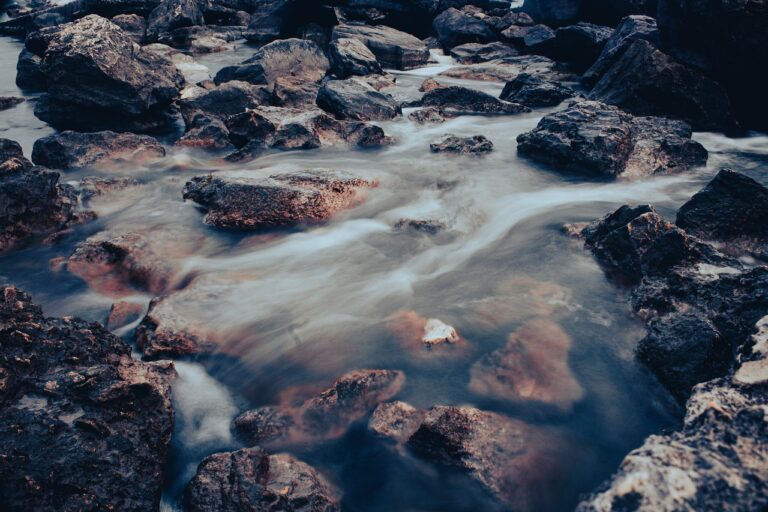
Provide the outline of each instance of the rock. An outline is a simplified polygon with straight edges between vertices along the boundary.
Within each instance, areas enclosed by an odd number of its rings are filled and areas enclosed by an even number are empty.
[[[440,73],[439,76],[461,79],[497,82],[505,82],[513,80],[521,73],[526,73],[538,76],[551,81],[564,82],[576,82],[576,77],[554,61],[549,58],[539,55],[522,55],[516,57],[512,56],[499,60],[453,67]]]
[[[614,107],[597,102],[580,102],[564,110],[545,116],[533,131],[522,134],[517,138],[519,152],[528,157],[575,171],[613,176],[638,176],[684,170],[706,164],[708,152],[698,143],[691,140],[691,128],[683,122],[651,117],[634,117]]]
[[[409,114],[409,119],[414,121],[419,124],[437,124],[445,122],[446,119],[440,109],[435,107],[428,107],[426,108],[419,109]]]
[[[429,92],[435,89],[443,87],[443,86],[433,78],[430,77],[424,80],[420,86],[419,89],[420,92]]]
[[[344,374],[329,388],[297,406],[264,407],[245,412],[235,419],[234,426],[238,434],[246,441],[255,445],[278,441],[299,442],[307,439],[320,440],[336,438],[344,434],[350,425],[362,419],[379,404],[392,398],[401,390],[405,377],[402,372],[390,370],[356,370]]]
[[[756,239],[768,244],[768,189],[747,176],[725,168],[702,190],[696,194],[678,210],[676,224],[687,232],[708,240],[729,241],[740,239]]]
[[[738,128],[727,94],[719,85],[698,72],[679,63],[653,46],[647,41],[641,39],[633,42],[594,87],[588,98],[617,106],[636,115],[655,115],[672,117],[686,121],[698,130],[720,130],[731,131]]]
[[[211,150],[235,150],[229,139],[229,131],[223,121],[217,118],[200,112],[197,112],[192,118],[189,124],[187,132],[175,143],[178,146],[193,148],[199,148]]]
[[[196,474],[187,487],[184,497],[184,508],[190,512],[209,512],[215,510],[225,512],[260,512],[270,510],[278,510],[288,512],[336,512],[340,510],[340,492],[312,467],[288,454],[269,455],[259,447],[242,449],[232,452],[216,453],[205,458],[198,467]]]
[[[518,55],[517,50],[513,47],[501,42],[496,41],[491,43],[484,44],[472,42],[452,47],[449,54],[458,62],[462,64],[474,64],[516,56]]]
[[[536,25],[526,29],[525,34],[522,40],[523,45],[528,52],[543,55],[553,55],[556,51],[556,34],[551,28],[545,25]]]
[[[451,134],[447,134],[440,140],[430,144],[430,148],[431,152],[436,153],[442,152],[453,153],[468,155],[477,155],[489,153],[493,150],[493,143],[485,137],[481,135],[469,137],[458,137]]]
[[[214,88],[195,97],[180,100],[179,105],[183,116],[187,125],[191,125],[193,119],[199,113],[218,118],[223,120],[230,116],[244,112],[248,109],[253,109],[261,106],[270,104],[271,92],[264,86],[251,84],[243,81],[234,80],[218,85]]]
[[[368,429],[378,437],[387,440],[400,444],[405,443],[419,428],[424,419],[425,412],[418,409],[407,403],[399,401],[382,403],[377,406],[370,418],[368,424]]]
[[[647,16],[634,15],[624,18],[610,37],[605,43],[599,56],[587,71],[582,75],[582,81],[589,86],[596,84],[599,80],[623,54],[633,41],[643,39],[655,46],[660,46],[660,36],[655,19]]]
[[[528,111],[527,107],[513,103],[502,101],[486,93],[479,91],[459,86],[451,86],[436,89],[426,93],[422,100],[422,105],[426,107],[435,107],[440,109],[442,113],[449,116],[472,115],[494,115],[515,114]]]
[[[368,47],[382,66],[386,68],[405,70],[423,66],[429,62],[429,52],[424,42],[411,35],[383,25],[371,26],[352,24],[342,24],[334,27],[332,37],[335,40],[342,38],[349,38],[359,40]]]
[[[95,127],[120,126],[131,121],[145,121],[142,117],[154,117],[178,97],[178,92],[185,81],[173,64],[166,59],[138,48],[126,33],[106,19],[91,15],[74,22],[60,26],[47,47],[40,68],[48,83],[48,96],[36,104],[35,114],[43,120],[61,128],[78,128],[91,129]]]
[[[259,85],[266,85],[273,89],[277,79],[288,77],[301,82],[319,82],[326,74],[330,67],[329,62],[322,50],[313,42],[300,39],[287,39],[272,42],[262,47],[250,58],[237,65],[225,67],[219,71],[214,79],[217,84],[233,80],[239,80]]]
[[[402,218],[397,221],[394,226],[394,229],[398,231],[412,231],[429,235],[436,235],[441,232],[446,230],[447,226],[439,220],[435,219],[418,219]]]
[[[133,39],[133,41],[140,45],[145,42],[147,33],[147,20],[143,17],[136,14],[121,14],[111,18],[111,22],[115,24]]]
[[[613,28],[581,22],[574,25],[559,28],[556,32],[556,52],[558,59],[569,63],[578,71],[583,72],[593,65],[601,54],[607,42],[614,34]]]
[[[558,105],[566,99],[573,97],[575,94],[573,90],[557,82],[546,80],[538,76],[526,73],[522,73],[513,80],[506,84],[500,96],[502,100],[520,104],[529,107],[545,107]]]
[[[111,305],[106,324],[106,328],[111,331],[115,331],[141,319],[144,316],[146,308],[144,304],[133,302],[123,301],[119,301]]]
[[[528,321],[508,337],[507,344],[502,348],[488,354],[473,365],[470,371],[471,378],[469,387],[474,393],[498,399],[511,401],[532,400],[548,403],[568,410],[584,396],[584,390],[569,368],[568,359],[572,341],[569,335],[557,324],[545,318],[535,318]]]
[[[158,36],[162,33],[170,32],[176,29],[204,24],[203,13],[198,0],[162,0],[156,8],[152,10],[147,19],[147,39],[153,42],[158,40]]]
[[[768,100],[764,95],[765,85],[764,63],[768,61],[768,35],[764,29],[768,21],[768,4],[763,0],[735,3],[722,0],[715,0],[705,7],[689,0],[659,0],[658,21],[665,48],[675,57],[685,64],[702,69],[726,89],[739,119],[745,126],[764,131],[768,128]]]
[[[40,68],[41,58],[28,50],[22,49],[17,62],[16,75],[16,85],[21,89],[29,91],[45,91],[47,88],[47,78]]]
[[[113,510],[136,511],[154,510],[159,507],[168,448],[173,430],[174,416],[171,401],[170,384],[176,373],[169,362],[145,363],[131,359],[129,346],[97,324],[74,318],[45,318],[40,308],[32,303],[29,296],[10,285],[0,288],[0,336],[3,340],[3,352],[0,356],[1,396],[0,451],[4,454],[0,461],[0,494],[4,510]]]
[[[333,73],[339,78],[346,78],[352,75],[364,75],[382,73],[382,69],[374,54],[359,39],[342,38],[338,38],[331,43],[329,47],[329,56]]]
[[[246,230],[284,227],[319,223],[329,220],[334,214],[359,204],[363,199],[363,190],[374,185],[371,181],[343,173],[325,170],[316,169],[307,171],[275,175],[262,179],[258,178],[205,176],[195,177],[184,186],[183,199],[191,199],[208,210],[203,222],[217,227]]]
[[[117,133],[109,131],[82,133],[70,131],[66,131],[38,139],[34,144],[32,154],[32,160],[36,164],[55,169],[70,169],[94,166],[98,164],[102,165],[107,161],[129,161],[133,163],[161,158],[165,156],[165,149],[155,138],[145,135],[137,135],[130,133]]]
[[[137,186],[141,183],[137,179],[130,177],[107,177],[87,176],[80,180],[79,188],[80,196],[82,201],[87,201],[91,198],[107,194],[111,192],[122,190],[133,186]]]
[[[496,35],[486,24],[472,16],[452,7],[443,12],[434,19],[433,26],[440,43],[446,50],[465,43],[488,43],[497,39]]]
[[[523,10],[533,18],[536,22],[554,26],[564,25],[573,20],[578,16],[582,5],[582,0],[526,0],[523,6]]]
[[[422,362],[440,362],[446,358],[466,356],[467,341],[459,335],[455,328],[436,318],[426,318],[413,311],[404,310],[395,312],[387,321],[387,328],[398,343],[409,352],[411,357]],[[425,232],[429,232],[429,228],[425,228]]]
[[[342,119],[363,121],[391,119],[398,116],[401,112],[399,105],[390,95],[376,91],[373,87],[355,79],[330,80],[321,87],[317,97],[317,105],[326,111],[335,115],[338,119]]]
[[[511,510],[539,510],[534,496],[550,483],[558,462],[552,452],[559,443],[552,436],[521,421],[470,407],[435,406],[427,412],[423,422],[407,442],[407,446],[419,457],[447,466],[462,470]]]
[[[0,111],[9,109],[14,107],[25,101],[25,98],[15,97],[0,97]]]

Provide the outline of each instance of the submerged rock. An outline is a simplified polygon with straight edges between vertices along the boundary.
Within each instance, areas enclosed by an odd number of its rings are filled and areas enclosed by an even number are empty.
[[[541,107],[554,106],[558,105],[566,99],[573,97],[576,93],[571,89],[555,81],[550,81],[538,76],[525,73],[521,73],[514,80],[507,82],[500,96],[500,99],[507,101],[524,105],[528,107]]]
[[[139,511],[154,510],[159,507],[163,480],[163,471],[174,423],[170,389],[175,373],[170,362],[144,363],[131,359],[129,346],[98,324],[72,318],[45,318],[40,308],[32,303],[29,296],[11,286],[0,287],[0,336],[3,340],[3,352],[0,358],[0,410],[4,419],[0,424],[0,473],[0,506],[9,511],[45,510],[110,510]]]
[[[327,111],[334,114],[338,119],[347,120],[367,121],[374,120],[387,120],[398,116],[401,112],[398,102],[388,94],[380,92],[362,81],[353,78],[345,80],[330,80],[321,87],[317,96],[317,105]]]
[[[364,189],[374,186],[373,182],[344,173],[317,169],[308,171],[274,175],[268,178],[259,178],[204,176],[194,178],[185,185],[183,197],[195,201],[208,211],[203,222],[217,227],[246,230],[295,226],[303,224],[315,224],[329,220],[334,214],[353,207],[363,201]]]
[[[434,153],[452,153],[468,155],[477,155],[489,153],[493,150],[493,143],[485,137],[481,135],[469,137],[458,137],[451,134],[447,134],[438,141],[430,144],[430,150]]]
[[[137,135],[130,133],[117,133],[109,131],[82,133],[70,131],[66,131],[38,139],[34,145],[32,153],[33,163],[56,169],[70,169],[91,166],[117,160],[134,162],[161,158],[165,156],[165,149],[155,138],[145,135]]]
[[[342,24],[334,27],[332,38],[336,40],[343,38],[347,38],[359,40],[369,48],[383,67],[404,70],[410,69],[426,65],[429,60],[429,52],[425,43],[412,35],[383,25],[372,26],[353,24]]]
[[[521,105],[500,100],[486,93],[479,91],[459,86],[451,86],[434,89],[426,93],[422,100],[422,105],[426,107],[434,107],[439,108],[441,112],[449,116],[472,115],[502,115],[515,114],[530,111],[527,107]]]
[[[340,510],[341,493],[314,468],[288,454],[269,455],[259,447],[242,449],[232,452],[216,453],[207,457],[200,463],[195,476],[188,485],[184,497],[185,510],[192,512],[261,512],[269,510],[278,510],[286,512],[335,512]]]
[[[378,437],[400,444],[405,443],[418,429],[423,421],[426,414],[425,411],[420,410],[407,403],[398,401],[379,404],[372,414],[368,424],[368,429]]]
[[[611,176],[638,176],[684,170],[706,164],[708,153],[700,143],[691,140],[691,128],[684,122],[654,117],[635,117],[616,108],[599,102],[588,101],[575,104],[564,110],[545,116],[533,131],[521,134],[517,139],[519,152],[528,157],[572,170]]]

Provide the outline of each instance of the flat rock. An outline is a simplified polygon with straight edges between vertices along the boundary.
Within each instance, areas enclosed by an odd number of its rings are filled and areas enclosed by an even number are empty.
[[[36,164],[55,169],[70,169],[88,167],[109,162],[121,161],[135,163],[158,159],[165,156],[165,149],[155,138],[145,135],[137,135],[130,133],[117,133],[109,131],[82,133],[70,131],[65,131],[36,140],[34,144],[32,154],[32,161]]]
[[[440,73],[439,76],[461,79],[495,82],[505,82],[513,80],[522,73],[537,75],[552,81],[575,82],[577,77],[549,58],[541,55],[520,55],[491,60],[490,61],[453,67]]]
[[[435,89],[426,93],[422,99],[422,106],[427,107],[436,107],[444,114],[448,116],[473,115],[504,115],[515,114],[530,111],[527,107],[521,105],[500,100],[484,92],[459,86],[451,86]]]
[[[489,153],[493,150],[493,143],[485,137],[481,135],[469,137],[459,137],[451,134],[447,134],[438,141],[430,144],[430,151],[434,153],[450,153],[468,155],[477,155]]]
[[[363,82],[353,78],[345,80],[330,80],[321,87],[317,97],[317,105],[323,109],[335,115],[338,119],[363,121],[380,120],[387,120],[398,116],[401,112],[398,102],[388,94],[380,92]]]
[[[449,53],[455,60],[461,64],[475,64],[480,63],[517,56],[518,52],[515,48],[505,43],[497,41],[485,44],[473,42],[462,44],[451,48]]]
[[[376,57],[383,67],[394,69],[405,70],[423,66],[429,62],[429,52],[425,43],[414,36],[384,25],[372,26],[353,24],[342,24],[334,27],[332,36],[334,40],[345,38],[357,39],[367,46]]]

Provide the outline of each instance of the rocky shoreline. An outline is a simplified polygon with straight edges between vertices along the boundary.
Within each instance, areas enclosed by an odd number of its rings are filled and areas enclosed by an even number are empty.
[[[127,163],[151,166],[182,150],[223,166],[178,182],[178,198],[196,211],[198,228],[224,236],[249,233],[263,241],[314,230],[365,207],[387,185],[365,172],[307,167],[261,169],[261,157],[314,150],[367,153],[371,160],[404,142],[384,129],[393,121],[413,122],[426,130],[469,115],[511,121],[543,111],[540,120],[516,138],[518,156],[560,174],[601,181],[644,180],[702,169],[715,154],[695,138],[694,130],[741,135],[768,128],[768,104],[759,72],[768,61],[768,1],[712,2],[706,8],[689,1],[526,0],[521,9],[497,0],[467,2],[255,0],[77,0],[60,6],[41,2],[5,5],[0,33],[25,41],[16,66],[16,83],[29,98],[0,97],[0,116],[33,102],[35,116],[58,132],[37,139],[28,160],[18,142],[0,138],[0,254],[61,242],[81,227],[96,227],[104,205],[145,184],[131,176],[81,174]],[[244,350],[187,306],[213,303],[227,284],[240,279],[236,268],[219,276],[194,272],[169,256],[173,250],[193,255],[207,240],[183,230],[151,231],[136,227],[89,234],[59,266],[114,302],[105,326],[70,317],[48,318],[27,293],[8,283],[0,286],[0,503],[2,510],[160,510],[174,428],[174,359],[239,360]],[[684,411],[679,430],[648,437],[602,485],[580,498],[578,511],[673,510],[761,511],[768,507],[768,189],[748,176],[750,169],[723,169],[668,220],[652,205],[627,205],[587,225],[567,224],[563,233],[583,243],[647,329],[634,354]],[[490,510],[544,510],[549,487],[565,472],[561,449],[573,441],[561,429],[481,407],[439,401],[425,406],[404,399],[406,370],[356,367],[316,389],[298,389],[275,402],[243,408],[226,429],[235,435],[237,449],[206,454],[174,505],[188,511],[345,511],[344,481],[296,455],[296,448],[331,444],[346,436],[364,435],[374,448],[402,465],[427,465],[433,473],[456,471],[484,496]],[[404,354],[426,366],[473,356],[466,388],[485,402],[534,403],[568,415],[588,393],[568,364],[574,340],[548,313],[561,299],[539,289],[529,293],[536,307],[496,348],[481,355],[451,324],[404,309],[383,321]],[[483,163],[511,141],[444,132],[423,149],[451,161]],[[400,218],[382,229],[438,240],[452,235],[448,223],[426,216]],[[255,47],[252,56],[223,66],[205,80],[195,73],[197,56],[230,52],[244,40]],[[418,91],[403,91],[399,75],[434,63],[432,49],[450,56],[456,65],[422,81]],[[154,297],[147,305],[130,301],[137,292]],[[233,163],[255,167],[233,172]]]

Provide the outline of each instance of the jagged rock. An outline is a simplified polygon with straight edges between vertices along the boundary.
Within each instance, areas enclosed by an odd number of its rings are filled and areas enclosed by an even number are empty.
[[[522,73],[513,80],[506,84],[500,96],[502,100],[520,104],[529,107],[538,107],[555,106],[561,103],[566,99],[573,97],[575,94],[573,90],[557,82],[547,80],[538,76],[526,73]]]
[[[149,15],[147,19],[147,27],[146,36],[151,41],[157,41],[158,37],[161,33],[167,33],[179,28],[201,25],[204,23],[203,14],[199,0],[162,0],[159,4]]]
[[[217,227],[246,230],[293,226],[304,224],[315,224],[329,220],[334,214],[359,204],[363,199],[363,190],[374,185],[371,181],[347,174],[333,171],[315,169],[308,171],[274,175],[264,179],[255,178],[216,176],[202,176],[194,178],[185,185],[183,195],[185,199],[191,199],[207,210],[204,222]]]
[[[232,452],[215,453],[202,460],[195,476],[188,485],[184,497],[185,510],[192,512],[265,512],[269,510],[278,510],[288,512],[339,512],[341,493],[312,467],[288,454],[269,455],[259,447],[242,449]]]
[[[484,44],[473,42],[462,44],[451,48],[450,55],[458,62],[462,64],[473,64],[508,58],[519,55],[517,50],[513,47],[499,41]]]
[[[10,511],[43,510],[110,510],[139,511],[154,510],[159,507],[163,481],[163,469],[173,429],[174,414],[171,403],[170,384],[176,372],[169,362],[145,363],[131,359],[129,346],[97,324],[74,318],[45,318],[40,308],[32,303],[29,296],[11,286],[0,287],[0,337],[3,341],[3,352],[0,356],[0,410],[4,419],[0,424],[0,473],[0,507]]]
[[[603,50],[607,42],[612,36],[614,32],[613,28],[582,22],[573,25],[559,28],[556,32],[556,52],[558,59],[570,63],[578,71],[583,71],[593,65]]]
[[[496,34],[486,24],[472,16],[452,7],[443,12],[434,19],[433,26],[440,43],[446,50],[465,43],[488,43],[497,39]]]
[[[527,107],[518,104],[502,101],[486,93],[479,91],[458,86],[450,86],[436,89],[426,93],[422,99],[422,105],[426,107],[435,107],[440,109],[442,113],[449,116],[472,115],[492,115],[515,114],[528,111]]]
[[[636,115],[651,115],[666,116],[686,121],[698,130],[733,130],[738,128],[727,94],[719,85],[695,70],[679,63],[653,46],[647,41],[641,39],[633,42],[594,87],[588,98],[617,106]]]
[[[40,68],[41,58],[27,49],[23,49],[20,53],[17,63],[16,72],[16,85],[21,89],[29,91],[44,91],[47,87],[47,78]]]
[[[424,419],[425,412],[414,407],[407,403],[399,401],[378,404],[371,416],[368,423],[368,429],[378,437],[398,443],[405,443],[419,428]]]
[[[572,170],[614,176],[622,175],[637,176],[683,170],[706,164],[708,152],[698,143],[691,140],[691,128],[684,122],[652,117],[635,117],[616,108],[602,103],[590,101],[578,103],[564,110],[545,116],[533,131],[522,134],[517,138],[518,150],[525,156]]]
[[[0,97],[0,111],[9,109],[14,107],[25,101],[25,98],[15,97]]]
[[[133,41],[140,45],[144,43],[147,35],[147,20],[143,17],[136,14],[123,14],[112,17],[111,21],[131,37]]]
[[[476,155],[490,153],[493,149],[493,143],[485,137],[481,135],[469,137],[458,137],[451,134],[447,134],[440,140],[430,144],[430,150],[434,153],[439,153],[443,152],[470,155]]]
[[[270,104],[271,93],[265,86],[252,84],[242,81],[235,80],[223,83],[204,93],[192,98],[179,100],[179,105],[186,123],[190,124],[195,116],[199,113],[223,119],[229,116],[241,113],[247,110]]]
[[[66,131],[38,139],[33,145],[32,160],[36,164],[55,169],[71,169],[91,166],[109,161],[127,161],[136,162],[161,158],[165,156],[165,149],[155,138],[145,135],[137,135],[130,133],[117,133],[109,131],[82,133],[70,131]]]
[[[381,73],[382,69],[373,52],[358,39],[344,38],[338,38],[331,43],[329,47],[329,53],[331,65],[331,69],[338,78],[346,78],[352,75],[365,75],[377,73]]]
[[[386,26],[371,26],[351,24],[342,24],[334,27],[332,38],[336,40],[342,38],[357,39],[367,46],[376,57],[383,67],[405,70],[426,65],[429,59],[429,52],[424,42],[411,35]]]
[[[363,121],[392,119],[400,114],[401,110],[397,101],[390,95],[377,91],[366,83],[353,78],[345,80],[330,80],[321,87],[317,97],[317,105],[323,109],[335,115],[338,119]]]

